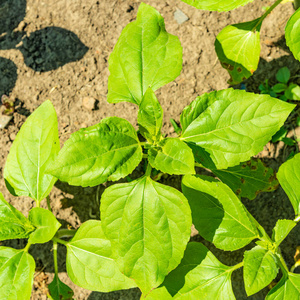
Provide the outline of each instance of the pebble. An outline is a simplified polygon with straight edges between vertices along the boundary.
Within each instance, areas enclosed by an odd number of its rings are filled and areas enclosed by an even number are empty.
[[[15,133],[11,133],[9,137],[10,137],[10,140],[14,141],[16,137],[16,134]]]
[[[174,14],[174,18],[179,25],[180,25],[189,20],[188,16],[179,9],[177,8]]]
[[[2,129],[6,127],[12,118],[12,116],[9,116],[0,114],[0,129]]]
[[[87,109],[90,110],[91,110],[95,109],[96,99],[92,97],[84,97],[82,101],[82,106]]]

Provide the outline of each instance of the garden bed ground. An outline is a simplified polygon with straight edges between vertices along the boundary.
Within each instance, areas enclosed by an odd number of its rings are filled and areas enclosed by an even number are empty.
[[[6,190],[3,178],[3,169],[10,147],[26,117],[44,101],[50,98],[57,111],[61,144],[69,138],[70,134],[84,127],[90,126],[109,116],[118,116],[126,119],[136,126],[137,106],[128,103],[110,104],[106,102],[108,71],[108,58],[124,26],[135,18],[140,1],[132,0],[75,0],[71,1],[61,0],[5,0],[0,2],[0,96],[4,93],[16,100],[16,113],[6,129],[0,129],[0,190],[6,199],[26,215],[33,206],[33,201],[26,197],[14,198]],[[165,112],[163,131],[169,135],[175,134],[169,121],[171,117],[178,121],[182,109],[198,95],[203,93],[226,88],[229,77],[218,61],[214,49],[214,41],[216,36],[223,27],[229,24],[247,21],[256,18],[263,13],[262,7],[274,2],[266,0],[256,0],[245,7],[226,13],[201,11],[187,5],[178,0],[144,1],[158,9],[165,19],[166,27],[169,32],[179,37],[183,47],[183,69],[181,75],[173,82],[159,90],[157,94]],[[284,27],[293,10],[291,2],[276,8],[264,23],[261,32],[262,49],[259,67],[252,78],[246,82],[247,90],[257,92],[259,84],[268,78],[274,81],[276,71],[283,66],[289,66],[293,77],[298,74],[300,65],[287,50],[284,39]],[[58,181],[50,195],[54,213],[64,226],[79,227],[81,223],[91,218],[99,218],[99,199],[105,187],[83,188],[70,186]],[[283,191],[280,187],[276,192],[260,194],[254,201],[243,200],[247,207],[269,234],[278,218],[293,218],[293,210]],[[47,285],[53,277],[51,243],[44,245],[34,245],[29,252],[36,258],[37,267],[32,299],[37,300],[46,299]],[[136,289],[106,294],[87,291],[73,285],[66,275],[64,249],[59,247],[59,266],[60,278],[74,289],[76,300],[90,299],[139,299],[139,293]],[[274,145],[268,144],[260,155],[266,164],[276,170],[294,148],[279,144]],[[293,263],[293,255],[296,247],[300,242],[300,230],[298,225],[284,242],[283,255],[290,267]],[[234,264],[242,260],[243,250],[227,253],[218,250],[206,243],[216,256],[225,264]],[[242,271],[234,273],[233,285],[237,299],[241,300],[246,298],[242,282]],[[174,17],[174,13],[178,7],[190,19],[179,26]],[[179,187],[180,183],[177,178],[171,176],[163,180],[165,184]],[[24,240],[1,243],[13,247],[20,248],[24,246]],[[264,299],[268,288],[248,299]],[[295,113],[289,120],[289,128],[295,128]],[[96,101],[94,109],[88,108],[87,101]],[[196,236],[192,238],[201,241],[201,237]],[[296,132],[300,138],[299,127]]]

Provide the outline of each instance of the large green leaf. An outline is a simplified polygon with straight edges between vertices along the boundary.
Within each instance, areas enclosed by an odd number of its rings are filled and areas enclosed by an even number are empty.
[[[181,0],[184,2],[199,9],[205,10],[216,11],[227,11],[232,10],[240,6],[242,6],[248,3],[254,1],[252,0]]]
[[[90,220],[81,225],[81,226],[71,241],[67,245],[67,272],[72,281],[77,285],[84,288],[95,291],[107,292],[131,288],[136,286],[134,282],[122,274],[119,270],[112,256],[112,250],[110,241],[104,235],[100,221]]]
[[[300,215],[300,167],[299,169],[300,163],[300,153],[298,153],[291,159],[287,161],[283,164],[281,165],[277,174],[277,177],[282,187],[288,196],[294,209],[296,216]]]
[[[258,66],[260,55],[260,26],[257,26],[259,19],[248,22],[230,25],[225,27],[218,35],[215,42],[215,50],[223,68],[227,70],[231,76],[230,80],[228,82],[229,84],[234,85],[239,83],[245,80],[251,76]]]
[[[160,300],[164,299],[168,300],[167,291],[169,292],[170,299],[186,300],[190,299],[213,300],[231,300],[235,299],[231,283],[231,276],[234,268],[225,265],[219,262],[213,254],[202,244],[193,242],[188,244],[188,245],[183,258],[179,266],[168,275],[162,285],[162,286],[150,293],[146,299]],[[154,297],[155,294],[159,297]]]
[[[152,180],[147,176],[129,183],[114,185],[106,189],[102,196],[100,207],[103,229],[107,237],[111,240],[113,249],[115,250],[118,258],[117,262],[122,273],[131,278],[133,278],[143,293],[147,294],[151,289],[156,287],[163,281],[165,276],[180,263],[183,256],[186,245],[190,237],[191,225],[191,212],[186,198],[178,191],[171,187],[163,185]]]
[[[140,162],[142,158],[142,150],[135,130],[131,124],[126,120],[115,117],[111,117],[102,120],[100,123],[88,128],[80,130],[72,134],[70,138],[64,145],[53,165],[47,170],[52,174],[61,180],[67,182],[72,185],[89,186],[95,186],[109,180],[115,181],[130,174],[137,166]]]
[[[287,236],[290,232],[297,224],[295,221],[291,220],[278,220],[273,230],[272,236],[272,240],[275,242],[276,246],[279,246],[281,243]]]
[[[244,255],[244,266],[243,270],[244,274],[244,279],[246,292],[248,296],[252,295],[256,293],[265,287],[272,282],[272,281],[276,276],[278,272],[278,268],[275,255],[271,252],[259,246],[257,246],[250,250],[251,251],[246,251]]]
[[[15,239],[28,238],[30,233],[35,229],[34,227],[23,214],[16,209],[4,199],[3,195],[0,192],[0,241],[5,240],[11,239]]]
[[[161,136],[161,130],[163,119],[163,112],[162,108],[155,95],[151,88],[148,88],[145,94],[139,107],[138,117],[137,118],[139,126],[139,129],[141,133],[148,141],[152,142],[156,142],[160,140]]]
[[[300,32],[300,7],[291,17],[287,23],[285,30],[285,32],[286,42],[291,51],[296,59],[300,60],[300,38],[299,40]]]
[[[172,174],[195,174],[194,163],[195,165],[195,160],[192,151],[184,142],[177,138],[165,138],[155,146],[151,147],[148,152],[148,158],[151,166],[165,173]]]
[[[32,244],[39,243],[45,243],[51,240],[61,225],[50,211],[42,208],[37,207],[32,209],[29,212],[28,218],[31,223],[36,227],[35,231],[30,234],[29,242]]]
[[[57,118],[55,110],[51,102],[48,100],[37,109],[28,118],[21,128],[10,150],[6,163],[4,171],[4,177],[8,188],[12,194],[19,196],[28,196],[38,201],[44,199],[50,192],[56,180],[53,176],[45,173],[46,168],[52,165],[60,149],[58,134]]]
[[[182,135],[183,140],[203,149],[214,163],[217,169],[225,169],[248,160],[252,156],[263,150],[263,147],[281,127],[288,116],[295,106],[271,97],[268,95],[259,95],[239,90],[228,89],[226,90],[212,92],[199,97],[194,101],[199,103],[193,103],[184,109],[181,117],[181,121],[184,125],[184,131]]]
[[[108,96],[107,100],[114,103],[124,101],[140,104],[144,94],[149,86],[154,91],[166,84],[172,81],[179,75],[182,68],[182,49],[178,38],[166,32],[163,18],[155,9],[148,5],[141,3],[138,12],[136,21],[127,25],[123,31],[109,59],[109,67],[110,75],[108,81]]]
[[[0,247],[0,300],[29,300],[31,293],[33,281],[33,277],[35,270],[35,262],[32,256],[25,251],[21,250],[16,250],[11,248],[5,247]]]
[[[279,184],[276,178],[274,170],[270,168],[265,167],[263,163],[260,159],[251,158],[249,162],[241,163],[240,165],[223,170],[212,170],[215,175],[223,182],[231,188],[236,194],[240,198],[245,197],[252,200],[261,192],[268,192],[273,191],[277,188]]]
[[[74,293],[72,289],[61,281],[58,276],[55,273],[53,281],[48,285],[49,292],[52,298],[52,300],[72,300],[73,298]]]
[[[185,175],[182,181],[182,191],[187,198],[191,207],[192,213],[193,223],[201,236],[207,240],[213,242],[216,247],[225,250],[233,251],[241,248],[250,243],[253,239],[258,238],[258,233],[255,225],[249,217],[246,209],[229,187],[219,181],[207,176],[199,176]]]
[[[279,283],[269,292],[266,298],[266,300],[292,300],[300,299],[300,276],[299,274],[288,273],[288,274],[283,276]]]

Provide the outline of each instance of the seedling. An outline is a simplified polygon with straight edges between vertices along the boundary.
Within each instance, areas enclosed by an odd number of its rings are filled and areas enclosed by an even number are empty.
[[[139,108],[137,122],[143,141],[139,139],[136,130],[127,120],[115,117],[104,118],[100,123],[73,133],[60,151],[56,111],[48,99],[25,122],[12,145],[4,170],[4,176],[7,188],[15,196],[28,196],[35,200],[37,206],[31,210],[27,219],[0,195],[0,212],[1,216],[0,239],[29,238],[25,249],[17,250],[7,247],[0,247],[0,293],[3,299],[30,299],[35,263],[28,251],[31,244],[53,242],[55,278],[49,286],[52,299],[72,299],[72,291],[59,280],[57,261],[57,242],[67,247],[66,267],[69,276],[74,283],[89,290],[106,292],[137,287],[142,291],[142,299],[234,299],[230,278],[233,271],[243,266],[247,293],[251,295],[267,285],[275,278],[279,266],[285,274],[282,280],[270,293],[269,300],[282,289],[289,290],[298,298],[300,289],[292,289],[299,279],[298,275],[289,273],[280,253],[279,245],[300,218],[299,154],[283,165],[277,177],[291,200],[297,217],[295,221],[279,220],[271,239],[240,202],[239,197],[254,198],[260,191],[272,191],[279,185],[273,170],[264,166],[260,160],[252,159],[281,127],[295,106],[266,95],[258,95],[244,91],[230,89],[208,93],[198,97],[184,109],[180,117],[181,130],[176,137],[165,137],[162,131],[163,111],[154,91],[172,81],[179,75],[182,67],[182,49],[178,38],[166,32],[163,17],[152,7],[142,3],[135,21],[125,27],[109,59],[108,102],[115,103],[125,101],[135,103]],[[96,186],[107,181],[116,181],[130,175],[141,162],[145,167],[145,174],[133,181],[111,185],[102,194],[100,207],[101,221],[90,220],[82,224],[78,230],[60,229],[60,224],[50,210],[40,208],[40,203],[46,199],[51,209],[50,192],[57,179],[78,186]],[[244,261],[231,267],[221,264],[206,247],[199,243],[189,243],[192,221],[202,236],[224,250],[237,250],[257,239],[257,247],[245,253]],[[183,175],[182,192],[158,182],[163,173],[174,175]],[[196,175],[195,167],[208,168],[219,178]]]

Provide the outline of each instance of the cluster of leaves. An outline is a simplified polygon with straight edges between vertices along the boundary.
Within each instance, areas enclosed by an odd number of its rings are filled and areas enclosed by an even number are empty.
[[[271,6],[270,6],[262,16],[252,21],[230,25],[225,27],[218,35],[215,42],[215,50],[223,68],[227,70],[231,76],[228,82],[229,84],[234,85],[244,81],[252,75],[258,66],[260,55],[260,30],[263,22],[276,6],[280,4],[284,0],[278,0]],[[181,0],[184,2],[199,9],[214,11],[228,11],[247,4],[254,0],[217,0],[213,1],[207,0]],[[286,25],[285,32],[286,42],[296,59],[300,60],[299,40],[298,38],[300,34],[300,24],[298,21],[300,17],[300,10],[296,2],[294,7],[299,9],[291,16]]]
[[[8,156],[4,171],[4,176],[7,188],[14,196],[28,196],[36,201],[37,207],[31,210],[27,219],[1,197],[0,214],[1,218],[0,239],[28,238],[28,245],[22,251],[0,246],[0,292],[3,299],[29,299],[35,264],[28,250],[32,244],[46,242],[52,239],[55,270],[54,281],[49,285],[51,297],[55,299],[72,299],[72,291],[59,280],[57,266],[57,242],[67,247],[66,271],[74,283],[89,290],[106,292],[137,287],[141,290],[143,299],[234,299],[231,283],[231,273],[244,265],[244,277],[247,294],[252,295],[270,283],[275,278],[280,266],[284,275],[279,284],[269,292],[267,299],[294,299],[300,297],[300,277],[289,272],[280,254],[279,246],[298,220],[300,213],[300,185],[299,154],[279,168],[278,179],[289,197],[297,216],[295,220],[279,220],[275,226],[273,236],[269,237],[240,201],[239,197],[253,198],[261,191],[270,191],[279,186],[273,170],[264,166],[260,160],[252,159],[280,128],[295,106],[266,95],[261,95],[230,89],[208,93],[198,97],[184,109],[180,117],[181,134],[175,138],[166,137],[162,132],[163,110],[153,91],[177,78],[182,68],[182,50],[179,39],[166,31],[163,18],[154,8],[142,3],[135,21],[125,27],[109,59],[108,102],[115,103],[125,101],[134,103],[139,106],[138,123],[141,141],[134,127],[126,120],[110,116],[94,126],[74,132],[60,151],[56,111],[50,101],[44,102],[27,120],[16,137]],[[82,224],[77,231],[62,229],[51,211],[49,194],[57,179],[78,186],[96,186],[109,180],[116,181],[129,175],[141,162],[146,165],[146,173],[135,181],[114,184],[106,189],[101,198],[101,221],[90,220]],[[199,243],[189,243],[192,222],[203,237],[220,249],[234,251],[256,240],[257,246],[246,252],[243,262],[231,267],[221,264],[207,248]],[[183,175],[182,192],[158,182],[157,172],[170,174]],[[210,169],[215,177],[196,175],[195,166]],[[40,208],[40,202],[47,197],[49,210]],[[63,240],[63,236],[74,236],[69,241]],[[221,1],[229,5],[238,1]]]

